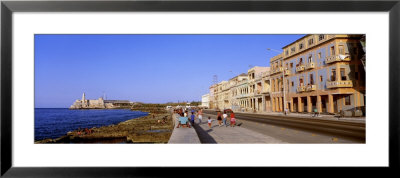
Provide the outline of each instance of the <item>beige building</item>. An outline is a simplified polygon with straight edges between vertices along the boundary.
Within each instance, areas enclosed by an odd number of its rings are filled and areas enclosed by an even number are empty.
[[[336,113],[343,111],[350,115],[358,116],[363,114],[365,110],[365,70],[361,59],[365,54],[360,42],[361,35],[331,35],[322,34],[318,35],[307,35],[286,46],[283,47],[283,53],[271,58],[270,62],[271,66],[272,110],[276,112],[281,112],[286,108],[291,112],[313,112],[314,110],[325,113]]]
[[[343,111],[347,116],[360,116],[365,114],[365,53],[363,40],[362,35],[333,35],[319,34],[317,35],[307,35],[283,47],[283,53],[273,57],[270,60],[270,67],[261,67],[257,66],[248,70],[246,74],[239,75],[229,80],[215,84],[210,87],[210,108],[219,109],[225,109],[229,108],[235,111],[252,112],[262,113],[265,112],[282,112],[286,109],[291,112],[306,112],[310,113],[316,111],[323,113],[335,113]]]
[[[249,96],[248,96],[250,101],[249,106],[251,111],[256,112],[266,111],[265,110],[265,101],[262,101],[265,99],[263,93],[263,84],[264,84],[263,80],[263,76],[268,73],[270,68],[268,67],[261,67],[257,66],[248,70],[248,78]]]
[[[202,102],[201,106],[206,108],[210,108],[210,101],[209,103],[210,94],[206,94],[202,96]]]

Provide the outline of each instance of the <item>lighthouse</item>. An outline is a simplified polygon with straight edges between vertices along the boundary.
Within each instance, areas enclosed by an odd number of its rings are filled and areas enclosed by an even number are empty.
[[[88,104],[85,98],[85,93],[83,93],[81,103],[82,101],[82,107],[87,107],[88,105]]]

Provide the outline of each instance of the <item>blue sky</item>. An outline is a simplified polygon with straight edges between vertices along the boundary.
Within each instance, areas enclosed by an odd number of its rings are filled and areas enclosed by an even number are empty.
[[[201,101],[201,95],[208,93],[213,80],[213,76],[217,75],[219,81],[227,80],[241,73],[246,73],[250,66],[269,66],[269,59],[279,53],[272,51],[268,51],[267,48],[279,50],[284,46],[305,35],[35,35],[35,108],[64,108],[68,107],[85,92],[88,99],[96,99],[106,94],[106,99],[119,99],[150,103],[161,103],[183,101]]]

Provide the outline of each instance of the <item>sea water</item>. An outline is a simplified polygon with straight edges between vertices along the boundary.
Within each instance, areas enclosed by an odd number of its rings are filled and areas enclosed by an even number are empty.
[[[35,108],[34,125],[35,131],[34,138],[35,136],[35,141],[44,139],[49,138],[55,139],[66,134],[70,131],[77,130],[78,128],[82,129],[95,127],[99,127],[113,124],[117,124],[124,121],[148,115],[148,112],[133,111],[126,109],[110,109],[72,110],[65,108]]]

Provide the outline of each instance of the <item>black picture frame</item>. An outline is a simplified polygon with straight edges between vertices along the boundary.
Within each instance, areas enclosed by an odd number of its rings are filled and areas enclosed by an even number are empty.
[[[77,167],[51,168],[13,167],[12,162],[12,84],[12,22],[13,12],[126,12],[130,11],[163,12],[177,11],[182,12],[215,12],[219,11],[228,12],[242,11],[247,12],[261,12],[265,11],[278,12],[367,12],[389,12],[389,109],[389,167],[371,168],[358,169],[350,174],[358,175],[367,174],[371,171],[389,171],[398,174],[399,162],[399,114],[400,106],[395,104],[400,98],[399,86],[400,60],[400,24],[400,1],[325,1],[321,0],[301,1],[133,1],[121,0],[119,1],[1,1],[1,8],[1,111],[1,176],[8,177],[133,177],[158,176],[162,177],[170,175],[179,176],[182,168],[154,167],[138,167],[133,168],[127,167],[112,168],[108,167]],[[238,168],[234,170],[227,170],[223,168],[217,168],[213,174],[221,172],[235,174],[239,172],[255,175],[254,171],[269,174],[273,172],[265,172],[264,168],[252,168],[245,170]],[[196,172],[203,173],[204,177],[210,174],[202,170],[185,168],[185,175],[189,176]],[[324,174],[341,175],[338,171],[327,170]],[[300,173],[306,173],[310,175],[312,170],[294,169]],[[276,173],[288,171],[278,168]]]

